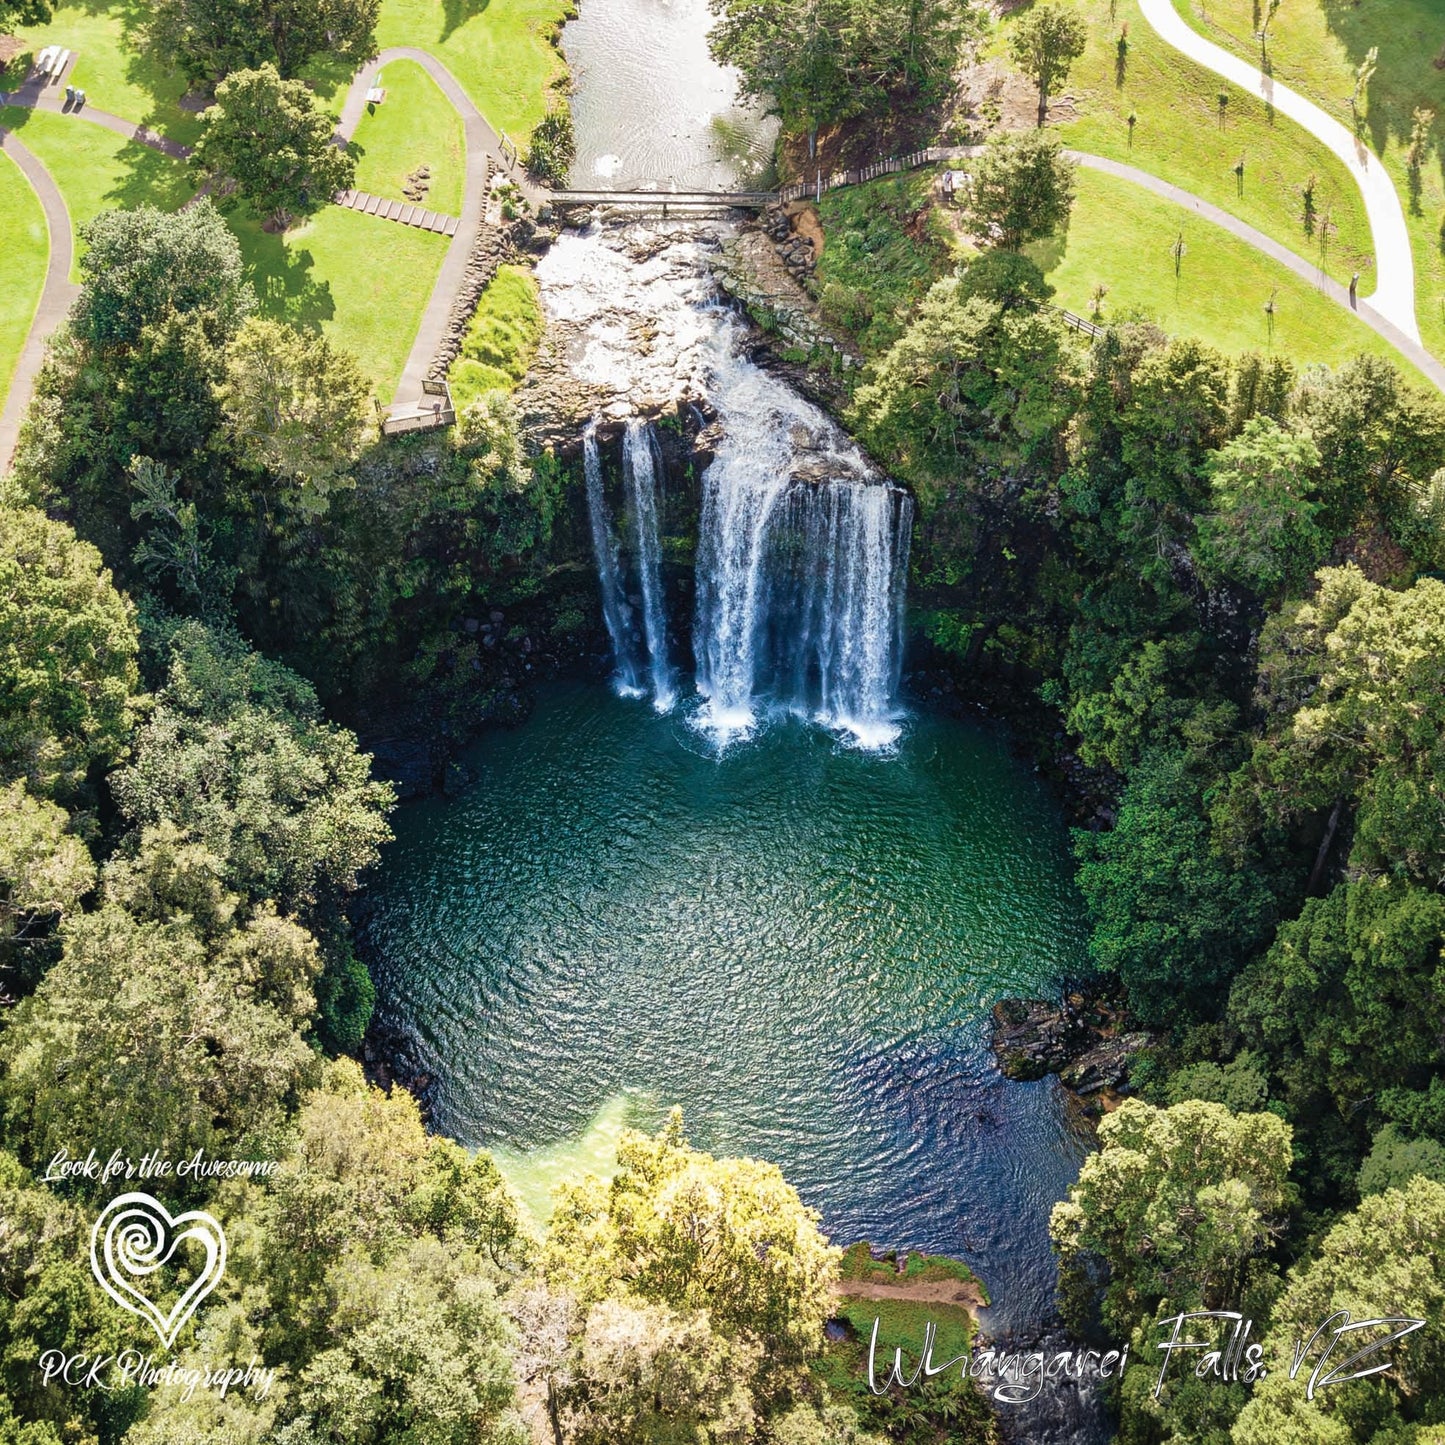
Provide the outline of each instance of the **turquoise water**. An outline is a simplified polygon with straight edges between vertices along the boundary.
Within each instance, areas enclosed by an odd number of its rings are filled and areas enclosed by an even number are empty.
[[[996,734],[954,721],[915,715],[891,757],[845,749],[821,731],[784,721],[719,757],[689,725],[685,708],[667,718],[594,684],[558,684],[544,690],[528,725],[487,736],[465,759],[475,781],[461,796],[412,804],[400,812],[367,932],[382,1020],[406,1033],[434,1085],[434,1124],[469,1144],[491,1146],[537,1210],[545,1209],[546,1187],[574,1166],[600,1167],[623,1120],[650,1128],[671,1103],[683,1105],[692,1142],[716,1152],[755,1154],[777,1161],[835,1238],[949,1252],[969,1260],[992,1288],[998,1324],[1024,1323],[1045,1313],[1054,1275],[1045,1232],[1049,1205],[1063,1195],[1083,1156],[1054,1081],[1012,1085],[999,1076],[985,1047],[985,1019],[999,996],[1044,991],[1081,962],[1085,930],[1068,874],[1064,832],[1047,795]]]

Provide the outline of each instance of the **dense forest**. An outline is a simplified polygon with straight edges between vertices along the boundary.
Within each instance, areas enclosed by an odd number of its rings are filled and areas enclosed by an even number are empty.
[[[375,996],[351,918],[397,799],[356,736],[428,738],[433,759],[525,705],[521,637],[546,636],[549,667],[597,654],[593,580],[573,565],[576,465],[529,444],[512,398],[488,392],[447,433],[377,439],[356,362],[313,332],[260,318],[233,233],[207,199],[174,214],[146,208],[106,213],[86,230],[80,298],[48,360],[0,506],[0,1445],[522,1441],[771,1441],[786,1445],[990,1438],[977,1402],[918,1417],[832,1396],[814,1371],[840,1257],[776,1167],[693,1150],[675,1114],[657,1136],[625,1135],[614,1180],[566,1189],[544,1234],[530,1229],[492,1160],[429,1133],[411,1095],[369,1085],[358,1063]],[[911,581],[919,656],[1006,715],[1078,809],[1077,867],[1099,979],[1155,1037],[1052,1224],[1066,1317],[1078,1334],[1134,1343],[1115,1404],[1129,1445],[1425,1445],[1445,1438],[1445,403],[1368,355],[1333,370],[1219,351],[1127,317],[1086,337],[1049,306],[1049,282],[1021,248],[1067,216],[1072,176],[1054,141],[1005,136],[984,160],[978,224],[994,241],[900,298],[881,269],[848,289],[868,367],[839,408],[852,433],[919,501]],[[231,1266],[181,1360],[256,1359],[282,1373],[267,1395],[73,1389],[39,1369],[45,1349],[108,1356],[154,1346],[93,1288],[86,1260],[97,1184],[45,1185],[50,1162],[93,1143],[104,1153],[280,1160],[273,1179],[177,1183],[170,1202],[226,1218]],[[800,37],[794,7],[728,3],[716,44],[800,136],[900,103],[927,105],[974,21],[941,6],[824,5]],[[1242,1310],[1275,1363],[1337,1309],[1426,1319],[1380,1375],[1308,1399],[1282,1368],[1254,1388],[1176,1377],[1156,1396],[1159,1325],[1184,1310]],[[218,61],[173,3],[185,67],[210,77],[274,55]]]

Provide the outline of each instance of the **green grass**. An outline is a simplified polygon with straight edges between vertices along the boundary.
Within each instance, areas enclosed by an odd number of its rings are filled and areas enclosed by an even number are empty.
[[[1413,383],[1429,386],[1419,372],[1374,332],[1293,273],[1192,212],[1128,182],[1081,168],[1077,175],[1077,198],[1067,233],[1029,248],[1058,291],[1054,302],[1080,315],[1090,316],[1090,297],[1095,283],[1107,284],[1101,319],[1108,321],[1143,312],[1171,334],[1197,337],[1227,352],[1257,351],[1285,355],[1300,363],[1338,364],[1364,351],[1389,357]],[[1171,248],[1182,231],[1185,248],[1176,278]],[[1273,293],[1276,308],[1272,321],[1263,309]]]
[[[49,170],[65,200],[77,238],[76,263],[83,248],[79,232],[102,211],[151,204],[169,210],[178,209],[195,191],[186,165],[103,128],[72,117],[11,107],[0,111],[0,125],[12,130]],[[72,268],[72,279],[79,280],[77,267]]]
[[[559,24],[573,11],[572,0],[384,0],[377,34],[379,48],[406,45],[424,48],[442,60],[469,94],[488,121],[525,148],[526,140],[547,109],[548,87],[563,71],[563,63],[550,38]]]
[[[818,208],[824,231],[824,249],[818,264],[819,303],[826,320],[851,334],[868,355],[884,351],[901,333],[910,312],[937,277],[949,268],[953,250],[945,223],[928,203],[937,168],[927,168],[903,175],[890,176],[855,187],[847,187],[825,194]]]
[[[1445,219],[1445,72],[1432,64],[1445,50],[1445,29],[1438,0],[1391,0],[1390,5],[1347,5],[1328,0],[1292,0],[1277,12],[1267,49],[1272,76],[1316,103],[1348,128],[1356,128],[1349,101],[1355,82],[1355,70],[1371,47],[1379,47],[1378,65],[1361,101],[1358,134],[1383,161],[1400,195],[1412,241],[1416,270],[1417,318],[1426,348],[1445,356],[1445,253],[1441,229]],[[1261,58],[1253,0],[1175,0],[1181,14],[1199,33],[1255,64]],[[1424,106],[1438,114],[1419,167],[1412,173],[1407,156],[1414,109]]]
[[[424,203],[428,208],[455,216],[461,213],[466,163],[464,129],[459,114],[419,64],[398,59],[385,67],[379,82],[387,91],[386,100],[362,117],[354,139],[363,152],[358,163],[356,188],[390,199],[406,200],[403,188],[407,177],[424,164],[430,168],[430,186]]]
[[[1082,0],[1080,7],[1089,24],[1089,43],[1061,93],[1075,98],[1079,115],[1059,128],[1071,147],[1131,163],[1221,206],[1307,259],[1320,260],[1320,228],[1305,230],[1304,189],[1314,175],[1316,213],[1330,217],[1323,263],[1328,274],[1345,282],[1356,268],[1362,272],[1362,290],[1369,291],[1373,264],[1372,240],[1359,191],[1343,165],[1322,145],[1284,117],[1270,117],[1263,102],[1226,83],[1170,48],[1150,30],[1133,0]],[[1116,68],[1116,40],[1124,24],[1128,24],[1128,52],[1121,77]],[[1232,170],[1242,154],[1246,162],[1242,187]],[[1218,99],[1222,88],[1230,95],[1222,120]],[[996,45],[1003,47],[1010,21],[1003,20]],[[1131,142],[1127,116],[1137,114]]]
[[[89,102],[98,108],[148,126],[182,143],[190,144],[199,133],[198,119],[178,106],[186,85],[178,72],[167,72],[161,63],[142,53],[137,28],[144,6],[124,0],[83,0],[79,3],[56,3],[50,24],[17,28],[16,33],[36,48],[58,43],[77,52],[74,68],[65,78],[86,91]]]
[[[449,378],[459,411],[487,390],[501,389],[510,391],[522,380],[534,356],[542,334],[543,322],[536,281],[528,268],[504,264],[483,293]]]
[[[449,244],[447,238],[331,205],[283,236],[268,234],[248,213],[237,211],[229,219],[240,240],[247,271],[267,315],[299,325],[318,327],[334,345],[352,354],[384,403],[392,399]]]
[[[3,404],[42,292],[49,254],[48,234],[42,205],[17,165],[7,156],[0,153],[0,257],[4,257],[4,285],[0,287],[0,409]]]

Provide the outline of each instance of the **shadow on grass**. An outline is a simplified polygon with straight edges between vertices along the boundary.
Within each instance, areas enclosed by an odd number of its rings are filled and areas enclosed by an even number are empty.
[[[439,39],[442,43],[448,40],[454,32],[471,19],[481,14],[488,8],[489,0],[443,0],[443,29]]]
[[[329,281],[318,282],[314,277],[315,259],[311,251],[303,246],[288,247],[282,236],[267,232],[248,214],[231,218],[242,249],[246,276],[256,291],[262,312],[268,317],[305,329],[316,329],[336,316],[336,306]]]
[[[194,196],[196,189],[192,176],[185,164],[138,143],[128,143],[118,152],[117,159],[125,168],[124,174],[105,194],[105,199],[121,209],[131,209],[148,204],[166,211],[176,211]]]

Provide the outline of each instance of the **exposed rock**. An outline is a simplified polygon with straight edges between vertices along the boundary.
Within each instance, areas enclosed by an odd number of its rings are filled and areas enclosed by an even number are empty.
[[[1150,1033],[1129,1027],[1132,1021],[1122,1008],[1081,991],[1068,992],[1058,1003],[1035,999],[1003,999],[994,1007],[991,1045],[1004,1075],[1018,1081],[1034,1080],[1056,1072],[1065,1085],[1081,1095],[1126,1086],[1130,1061],[1135,1054],[1152,1046],[1156,1040]]]

